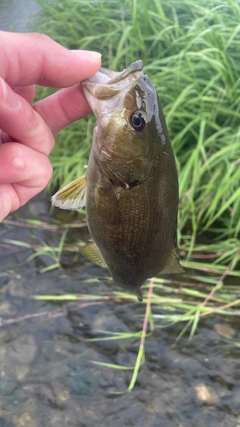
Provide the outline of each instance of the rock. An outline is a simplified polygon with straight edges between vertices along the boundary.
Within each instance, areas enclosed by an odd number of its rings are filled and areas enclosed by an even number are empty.
[[[221,323],[214,325],[214,328],[217,334],[227,339],[229,339],[233,338],[236,332],[232,327],[226,324],[219,324]]]
[[[14,423],[16,427],[37,427],[37,423],[36,421],[28,412],[24,412],[19,418],[15,417],[14,418]]]
[[[29,367],[21,364],[21,365],[16,367],[16,376],[18,380],[18,381],[22,381],[28,374],[29,372]]]
[[[194,387],[197,397],[198,400],[205,404],[210,405],[217,405],[219,402],[219,398],[215,391],[210,387],[203,383],[199,383]]]
[[[37,353],[37,347],[35,339],[33,335],[29,334],[24,334],[12,342],[13,349],[11,351],[14,358],[19,362],[24,364],[28,364],[32,362],[34,359]]]
[[[63,390],[62,392],[58,394],[58,398],[61,403],[65,402],[66,401],[70,400],[70,395],[68,390]]]
[[[12,316],[16,314],[16,308],[15,310],[11,303],[7,301],[3,301],[2,303],[1,301],[0,308],[0,316],[4,316],[6,315],[10,316],[10,315]]]
[[[10,280],[9,279],[8,287],[9,291],[12,296],[19,297],[25,297],[29,296],[29,288],[28,290],[26,286],[24,286],[21,280],[21,276],[17,276]]]

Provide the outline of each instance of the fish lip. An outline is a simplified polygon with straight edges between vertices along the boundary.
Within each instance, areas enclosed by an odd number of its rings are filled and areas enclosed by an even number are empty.
[[[120,82],[131,74],[133,74],[138,71],[142,71],[143,65],[142,67],[142,62],[141,60],[137,60],[131,64],[125,69],[122,72],[114,74],[118,74],[106,83],[107,84],[109,85],[114,84]],[[106,69],[101,69],[100,67],[100,71],[104,73]],[[104,71],[101,71],[102,70]]]
[[[142,67],[142,62],[141,60],[137,60],[131,64],[125,69],[121,72],[115,72],[105,68],[101,67],[98,72],[88,79],[82,81],[80,85],[86,86],[99,84],[110,85],[115,84],[120,82],[126,78],[131,74],[133,74],[138,71],[142,71],[143,65]],[[105,76],[109,78],[109,80],[101,81],[100,82],[101,76],[101,75]]]
[[[110,99],[118,95],[121,91],[129,88],[143,75],[142,70],[142,60],[137,60],[131,64],[124,70],[121,72],[114,72],[108,69],[102,68],[94,75],[88,79],[81,82],[82,87],[85,94],[91,106],[90,98],[87,94],[92,95],[95,99],[104,100]]]

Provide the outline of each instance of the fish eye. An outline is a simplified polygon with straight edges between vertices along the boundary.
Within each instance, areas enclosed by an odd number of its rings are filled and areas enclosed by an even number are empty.
[[[144,117],[143,116],[143,112],[140,110],[136,110],[135,113],[134,111],[130,117],[130,121],[132,128],[136,131],[141,131],[144,129],[146,125],[146,121]]]

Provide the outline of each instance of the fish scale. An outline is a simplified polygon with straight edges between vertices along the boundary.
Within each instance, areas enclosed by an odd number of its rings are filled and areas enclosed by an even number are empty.
[[[76,209],[85,205],[88,226],[93,241],[82,248],[82,253],[93,262],[108,268],[115,284],[136,293],[141,299],[139,289],[148,278],[158,274],[179,273],[183,271],[178,258],[177,249],[178,179],[174,155],[169,138],[162,108],[155,89],[148,77],[142,72],[142,62],[138,60],[122,72],[118,73],[102,68],[98,73],[82,83],[84,93],[96,117],[96,123],[91,151],[86,175],[76,180],[55,194],[52,199],[53,205],[66,209]]]

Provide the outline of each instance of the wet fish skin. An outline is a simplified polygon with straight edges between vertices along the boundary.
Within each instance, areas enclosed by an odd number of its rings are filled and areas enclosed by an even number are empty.
[[[174,155],[169,139],[164,115],[154,87],[148,77],[143,74],[141,61],[136,61],[120,74],[104,69],[83,83],[83,90],[97,118],[92,147],[85,181],[86,189],[86,212],[89,231],[99,251],[99,258],[104,260],[116,284],[136,293],[147,279],[156,275],[183,271],[177,256],[178,179]],[[63,189],[53,197],[53,205],[72,209],[72,199],[66,202],[66,195],[62,197]],[[91,256],[92,248],[86,246],[82,253],[96,262],[98,255]],[[133,124],[139,125],[135,130]]]

